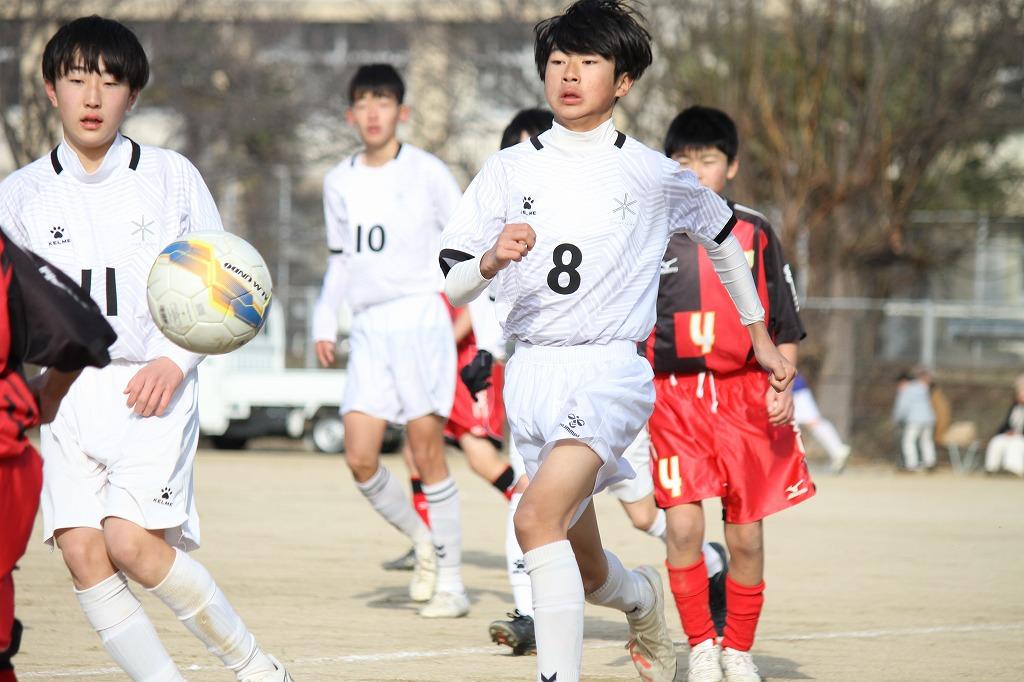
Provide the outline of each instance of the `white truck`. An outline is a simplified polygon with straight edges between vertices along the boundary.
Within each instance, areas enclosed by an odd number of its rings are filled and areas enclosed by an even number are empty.
[[[338,412],[346,381],[346,372],[342,369],[287,368],[285,361],[285,332],[282,311],[271,309],[263,331],[243,348],[225,355],[207,357],[200,365],[199,402],[201,434],[210,438],[215,447],[235,449],[244,447],[249,439],[262,436],[283,436],[304,440],[309,448],[326,453],[340,453],[344,446],[344,426]],[[401,431],[390,426],[385,437],[384,451],[396,450],[401,443]]]

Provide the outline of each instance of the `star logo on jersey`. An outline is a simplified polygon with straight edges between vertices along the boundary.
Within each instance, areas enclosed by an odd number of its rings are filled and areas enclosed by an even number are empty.
[[[71,243],[71,238],[65,236],[68,232],[66,228],[58,225],[50,227],[50,232],[53,239],[47,243],[50,246],[54,246]]]
[[[537,212],[533,208],[536,202],[532,196],[523,196],[523,215],[536,215]]]
[[[637,202],[636,200],[630,200],[628,193],[624,193],[623,199],[621,201],[618,199],[613,199],[617,205],[612,211],[613,214],[618,212],[620,221],[624,222],[627,220],[627,216],[637,216],[636,212],[633,208]]]
[[[660,274],[663,275],[674,274],[680,272],[677,264],[678,258],[672,258],[671,260],[663,261],[661,263],[661,269]]]
[[[154,233],[154,230],[150,227],[155,223],[152,221],[147,221],[144,215],[137,221],[131,221],[131,224],[137,228],[132,233],[133,236],[138,236],[140,244],[146,242],[148,236]]]
[[[170,501],[173,496],[173,492],[170,488],[165,486],[161,489],[159,497],[153,498],[153,501],[157,503],[168,507],[172,506],[172,502]]]
[[[796,483],[785,488],[786,492],[788,493],[787,500],[791,500],[807,493],[809,489],[805,484],[804,478]]]

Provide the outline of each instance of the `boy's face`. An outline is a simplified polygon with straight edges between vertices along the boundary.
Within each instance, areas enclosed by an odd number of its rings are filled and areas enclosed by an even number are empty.
[[[114,139],[127,113],[135,103],[138,93],[131,91],[127,83],[119,80],[107,72],[102,57],[99,61],[100,73],[90,72],[80,65],[59,76],[56,83],[44,82],[46,93],[52,105],[57,108],[61,119],[65,139],[79,153],[100,152],[104,153]]]
[[[398,123],[407,121],[409,116],[408,107],[399,104],[396,97],[389,95],[378,95],[368,92],[363,94],[352,104],[347,113],[347,119],[350,124],[356,127],[363,144],[369,149],[379,148],[392,141],[396,136]]]
[[[738,171],[738,162],[736,158],[730,163],[726,155],[720,150],[714,147],[706,147],[697,149],[690,148],[681,150],[671,157],[684,168],[691,170],[696,173],[701,184],[719,194],[723,193],[728,181],[734,178]]]
[[[546,65],[544,82],[546,99],[560,124],[571,130],[584,131],[593,129],[609,118],[617,98],[626,96],[634,81],[625,73],[616,78],[614,62],[599,55],[568,54],[559,50],[553,50]]]

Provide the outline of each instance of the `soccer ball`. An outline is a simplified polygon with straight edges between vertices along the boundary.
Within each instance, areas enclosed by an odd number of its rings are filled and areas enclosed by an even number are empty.
[[[256,336],[263,325],[271,302],[272,284],[267,266],[255,248],[239,237],[223,231],[202,231],[188,234],[185,239],[170,244],[160,253],[150,271],[147,288],[149,310],[159,330],[175,344],[187,350],[202,354],[223,354],[237,349]]]

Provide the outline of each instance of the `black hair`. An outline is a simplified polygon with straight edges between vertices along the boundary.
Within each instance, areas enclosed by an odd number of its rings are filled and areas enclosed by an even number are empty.
[[[739,146],[737,129],[732,119],[724,112],[718,109],[696,105],[685,109],[673,119],[666,134],[664,148],[666,156],[672,157],[680,152],[713,148],[717,149],[724,154],[730,164],[736,159]]]
[[[520,110],[513,118],[502,134],[501,143],[501,150],[519,143],[524,132],[531,136],[541,133],[551,128],[553,123],[553,113],[544,109],[535,108]]]
[[[401,106],[404,100],[405,90],[404,81],[393,65],[381,63],[360,66],[349,83],[349,103],[353,104],[365,95],[370,94],[377,96],[393,96]]]
[[[126,82],[132,92],[141,91],[149,80],[149,62],[144,50],[135,34],[124,25],[116,21],[94,15],[76,19],[65,24],[51,37],[44,50],[42,62],[43,79],[52,84],[73,69],[80,66],[93,73],[101,73],[99,63],[102,58],[106,72],[121,82]]]
[[[562,14],[542,21],[535,26],[535,60],[540,78],[544,80],[547,63],[552,52],[558,50],[571,54],[596,54],[615,62],[615,78],[627,73],[633,80],[638,80],[652,62],[651,35],[642,25],[643,16],[620,0],[578,0]]]

